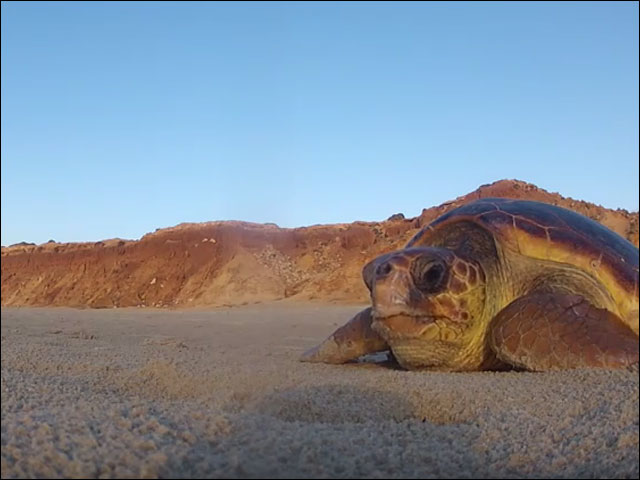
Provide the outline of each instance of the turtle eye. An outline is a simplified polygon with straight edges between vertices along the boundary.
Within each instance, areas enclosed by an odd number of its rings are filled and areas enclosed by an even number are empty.
[[[445,282],[446,266],[440,260],[426,259],[418,259],[412,266],[412,275],[414,283],[419,290],[428,293],[433,293],[443,289]]]

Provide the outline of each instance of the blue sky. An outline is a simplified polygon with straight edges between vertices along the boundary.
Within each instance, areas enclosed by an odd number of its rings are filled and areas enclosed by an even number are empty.
[[[290,226],[383,219],[399,211],[408,216],[501,178],[517,178],[561,194],[615,208],[638,209],[638,36],[638,2],[544,3],[184,3],[49,3],[3,2],[1,16],[1,233],[3,245],[24,241],[90,241],[113,237],[138,238],[146,232],[184,222],[234,219]]]

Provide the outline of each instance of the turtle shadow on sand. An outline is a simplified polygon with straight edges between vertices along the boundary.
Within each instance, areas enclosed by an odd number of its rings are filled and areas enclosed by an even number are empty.
[[[242,478],[410,478],[430,477],[440,472],[454,471],[453,477],[466,476],[482,468],[482,456],[473,449],[481,442],[479,430],[475,425],[461,421],[438,424],[420,416],[409,398],[401,393],[372,386],[357,386],[340,383],[295,387],[269,393],[229,414],[231,427],[227,433],[208,441],[207,435],[196,440],[182,458],[170,459],[161,475],[165,477],[199,477],[206,471],[207,477]],[[450,447],[455,437],[455,449]]]
[[[381,389],[341,384],[328,384],[324,385],[293,388],[268,394],[249,407],[249,412],[266,415],[285,422],[293,422],[335,424],[378,422],[391,420],[397,422],[413,419],[418,419],[418,414],[410,401],[399,393]]]
[[[505,382],[475,373],[481,383],[454,381],[452,391],[446,392],[451,376],[436,379],[426,391],[395,385],[359,385],[340,383],[300,386],[273,391],[243,405],[233,412],[224,414],[228,426],[221,435],[216,427],[213,437],[206,428],[199,431],[185,454],[171,458],[162,473],[162,477],[287,478],[544,478],[637,477],[637,444],[627,437],[624,444],[607,444],[608,438],[618,438],[609,416],[586,419],[578,410],[574,410],[568,421],[565,414],[535,415],[505,394]],[[488,410],[477,404],[476,397],[487,379],[502,393],[493,392],[494,399],[503,396],[504,403]],[[554,402],[546,407],[568,406],[558,393]],[[456,389],[473,390],[461,396]],[[599,429],[610,429],[611,437]],[[613,417],[618,409],[607,410]],[[202,421],[195,425],[202,429]]]
[[[307,424],[357,424],[389,422],[406,422],[427,423],[440,426],[464,424],[482,414],[483,409],[480,404],[470,404],[468,399],[461,397],[457,399],[449,393],[432,392],[415,396],[415,391],[394,388],[390,385],[384,386],[358,385],[339,383],[303,386],[274,391],[245,404],[237,413],[253,415],[264,415],[283,422],[299,422]]]

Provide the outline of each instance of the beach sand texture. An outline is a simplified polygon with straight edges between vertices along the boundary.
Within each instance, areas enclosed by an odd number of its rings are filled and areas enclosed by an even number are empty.
[[[184,477],[411,477],[486,477],[639,478],[638,368],[615,371],[581,370],[550,373],[495,372],[463,373],[404,372],[386,364],[354,364],[338,366],[297,362],[301,352],[316,344],[363,307],[279,302],[265,305],[211,310],[182,310],[120,309],[94,310],[10,308],[2,310],[2,389],[1,478],[41,477]]]

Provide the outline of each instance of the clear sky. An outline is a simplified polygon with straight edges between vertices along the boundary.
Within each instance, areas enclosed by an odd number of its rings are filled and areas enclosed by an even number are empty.
[[[149,231],[183,222],[235,219],[291,226],[384,219],[397,211],[410,216],[498,179],[517,178],[561,194],[615,208],[638,209],[639,185],[638,152],[638,2],[500,3],[169,3],[47,3],[1,2],[1,244],[25,241],[93,241],[111,237],[137,238]]]

